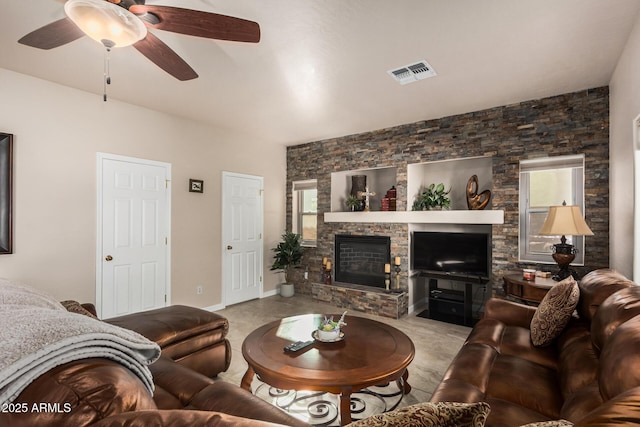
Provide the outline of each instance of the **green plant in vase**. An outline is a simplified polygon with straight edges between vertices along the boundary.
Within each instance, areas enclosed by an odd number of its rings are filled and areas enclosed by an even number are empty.
[[[345,202],[350,211],[356,211],[361,210],[362,204],[362,199],[357,197],[357,196],[350,194],[347,198]]]
[[[448,196],[450,190],[445,191],[445,187],[443,183],[436,184],[432,183],[417,196],[412,206],[412,210],[416,211],[419,210],[430,210],[438,208],[443,209],[449,209],[451,202],[450,198]]]
[[[271,270],[282,270],[285,275],[285,283],[290,283],[291,275],[291,271],[293,267],[300,264],[303,256],[303,249],[301,245],[301,235],[291,232],[287,232],[281,236],[283,240],[272,250],[275,252],[274,257],[274,262],[270,269]]]

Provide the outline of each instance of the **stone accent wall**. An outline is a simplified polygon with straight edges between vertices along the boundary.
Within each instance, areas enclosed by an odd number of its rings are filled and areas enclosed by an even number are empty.
[[[585,239],[585,268],[576,268],[581,275],[593,269],[609,266],[609,94],[607,86],[584,91],[524,102],[471,113],[403,125],[395,127],[288,147],[287,152],[287,227],[291,230],[291,182],[299,180],[318,179],[318,248],[306,250],[303,263],[309,270],[309,281],[304,282],[301,268],[296,281],[298,292],[311,294],[310,282],[319,282],[322,256],[333,257],[333,238],[335,233],[383,235],[391,236],[391,256],[401,256],[403,260],[402,287],[407,288],[408,225],[404,224],[360,224],[324,223],[323,214],[330,211],[331,172],[393,166],[397,167],[397,210],[407,210],[407,164],[482,156],[492,156],[493,169],[492,208],[505,211],[505,224],[492,226],[493,253],[493,289],[501,290],[503,273],[518,268],[535,268],[554,269],[548,265],[522,264],[518,262],[518,197],[520,160],[549,156],[585,154],[585,217],[594,234]]]

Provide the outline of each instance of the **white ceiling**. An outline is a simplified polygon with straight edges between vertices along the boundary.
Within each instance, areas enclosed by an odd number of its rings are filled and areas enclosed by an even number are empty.
[[[109,97],[145,107],[247,133],[268,142],[291,145],[473,111],[516,102],[607,85],[640,9],[639,0],[227,0],[147,0],[147,4],[176,6],[214,12],[254,20],[261,25],[262,39],[258,45],[210,40],[151,30],[185,59],[201,77],[181,83],[161,70],[132,47],[113,50],[111,56]],[[0,18],[0,67],[97,94],[96,102],[102,102],[103,50],[100,45],[86,37],[48,52],[17,44],[18,38],[62,16],[64,0],[3,0]],[[438,72],[436,77],[402,86],[389,77],[386,71],[425,59]]]

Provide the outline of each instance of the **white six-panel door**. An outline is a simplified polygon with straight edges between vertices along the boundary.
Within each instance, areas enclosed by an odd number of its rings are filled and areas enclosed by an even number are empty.
[[[162,307],[168,304],[169,286],[169,256],[170,194],[168,186],[170,179],[170,164],[100,154],[98,159],[99,177],[99,202],[97,270],[97,290],[96,301],[101,318],[107,318]]]
[[[223,179],[223,264],[222,268],[224,303],[228,305],[237,303],[260,297],[262,288],[262,243],[263,211],[262,194],[263,178],[254,176],[223,172]]]

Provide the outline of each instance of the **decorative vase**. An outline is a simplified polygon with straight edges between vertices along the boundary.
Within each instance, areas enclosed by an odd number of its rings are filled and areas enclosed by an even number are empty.
[[[356,197],[358,197],[358,193],[361,192],[365,192],[366,190],[366,186],[367,176],[365,175],[355,175],[351,176],[352,183],[351,192],[350,194]]]

